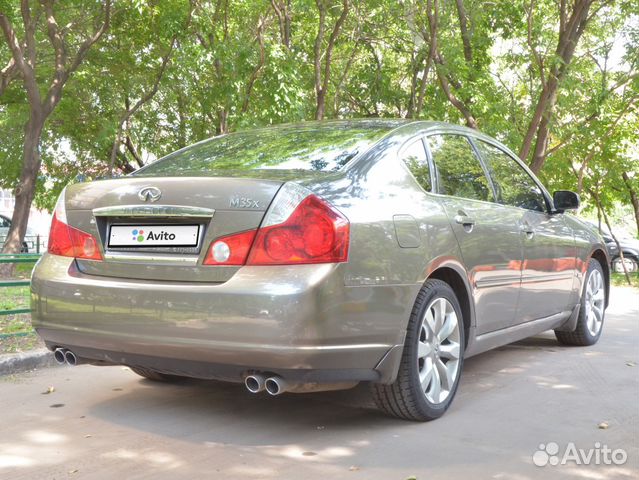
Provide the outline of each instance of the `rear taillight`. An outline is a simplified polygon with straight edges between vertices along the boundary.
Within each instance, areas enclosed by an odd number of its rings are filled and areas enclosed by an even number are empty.
[[[343,215],[317,196],[312,194],[304,198],[301,202],[284,222],[260,228],[258,231],[247,261],[247,265],[271,265],[321,263],[334,263],[347,261],[349,240],[349,222]]]
[[[96,239],[91,235],[68,225],[66,217],[66,210],[64,206],[64,191],[59,200],[53,215],[48,244],[48,252],[57,255],[84,259],[97,260],[102,260],[102,256],[99,249]]]
[[[212,242],[207,253],[203,263],[206,265],[244,265],[255,236],[257,230],[250,230],[244,232],[219,238]]]
[[[212,242],[204,261],[204,265],[283,265],[345,262],[348,257],[350,226],[346,217],[325,201],[304,188],[288,182],[282,188],[266,214],[262,225],[257,231],[253,230],[219,238]]]

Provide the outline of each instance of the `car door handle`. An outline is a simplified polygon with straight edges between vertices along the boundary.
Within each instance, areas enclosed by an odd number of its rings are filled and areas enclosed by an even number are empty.
[[[474,226],[476,222],[475,221],[474,219],[468,216],[464,215],[455,215],[454,219],[456,223],[465,226]]]
[[[532,238],[534,236],[535,230],[531,225],[526,222],[519,224],[519,229],[521,232],[526,234],[528,238]]]

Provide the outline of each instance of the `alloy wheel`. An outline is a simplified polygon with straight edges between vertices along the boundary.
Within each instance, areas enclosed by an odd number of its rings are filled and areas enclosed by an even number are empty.
[[[461,349],[459,344],[461,339],[457,315],[453,306],[446,298],[440,297],[433,300],[426,309],[421,324],[418,343],[417,353],[418,371],[421,387],[428,401],[434,404],[439,404],[445,401],[450,394],[454,387],[459,371]]]
[[[613,268],[616,273],[624,273],[624,263],[625,265],[625,270],[630,273],[631,273],[637,270],[637,263],[633,260],[629,258],[623,258],[625,259],[618,258],[613,261]]]
[[[593,337],[598,335],[601,329],[603,321],[605,293],[605,289],[602,274],[596,269],[591,272],[586,285],[585,311],[586,325],[588,330]]]

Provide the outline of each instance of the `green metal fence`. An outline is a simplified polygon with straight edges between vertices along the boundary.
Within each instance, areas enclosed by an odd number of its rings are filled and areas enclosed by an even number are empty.
[[[0,264],[34,263],[40,258],[41,254],[35,254],[25,253],[23,254],[0,254]],[[0,296],[2,293],[2,289],[7,287],[28,286],[30,285],[30,280],[12,280],[4,281],[0,280]],[[31,312],[31,308],[19,308],[15,309],[0,310],[0,316],[22,314]]]

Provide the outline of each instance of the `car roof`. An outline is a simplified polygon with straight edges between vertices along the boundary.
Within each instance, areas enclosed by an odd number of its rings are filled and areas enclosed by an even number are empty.
[[[496,142],[503,146],[498,140],[485,134],[478,130],[464,126],[441,121],[407,119],[395,118],[357,118],[353,119],[327,120],[315,120],[293,123],[289,123],[266,127],[262,128],[277,129],[320,129],[332,126],[362,128],[369,127],[378,129],[388,127],[388,135],[399,135],[408,137],[422,133],[435,132],[443,132],[471,136],[491,142]]]
[[[427,130],[442,130],[481,137],[483,136],[495,141],[491,138],[477,130],[463,126],[441,121],[407,119],[395,118],[355,118],[353,119],[319,120],[313,120],[260,127],[242,130],[236,133],[245,133],[256,130],[268,129],[271,130],[289,130],[301,129],[308,130],[328,128],[332,126],[336,127],[371,128],[381,129],[386,128],[390,131],[394,131],[409,135],[412,133],[418,133]]]

